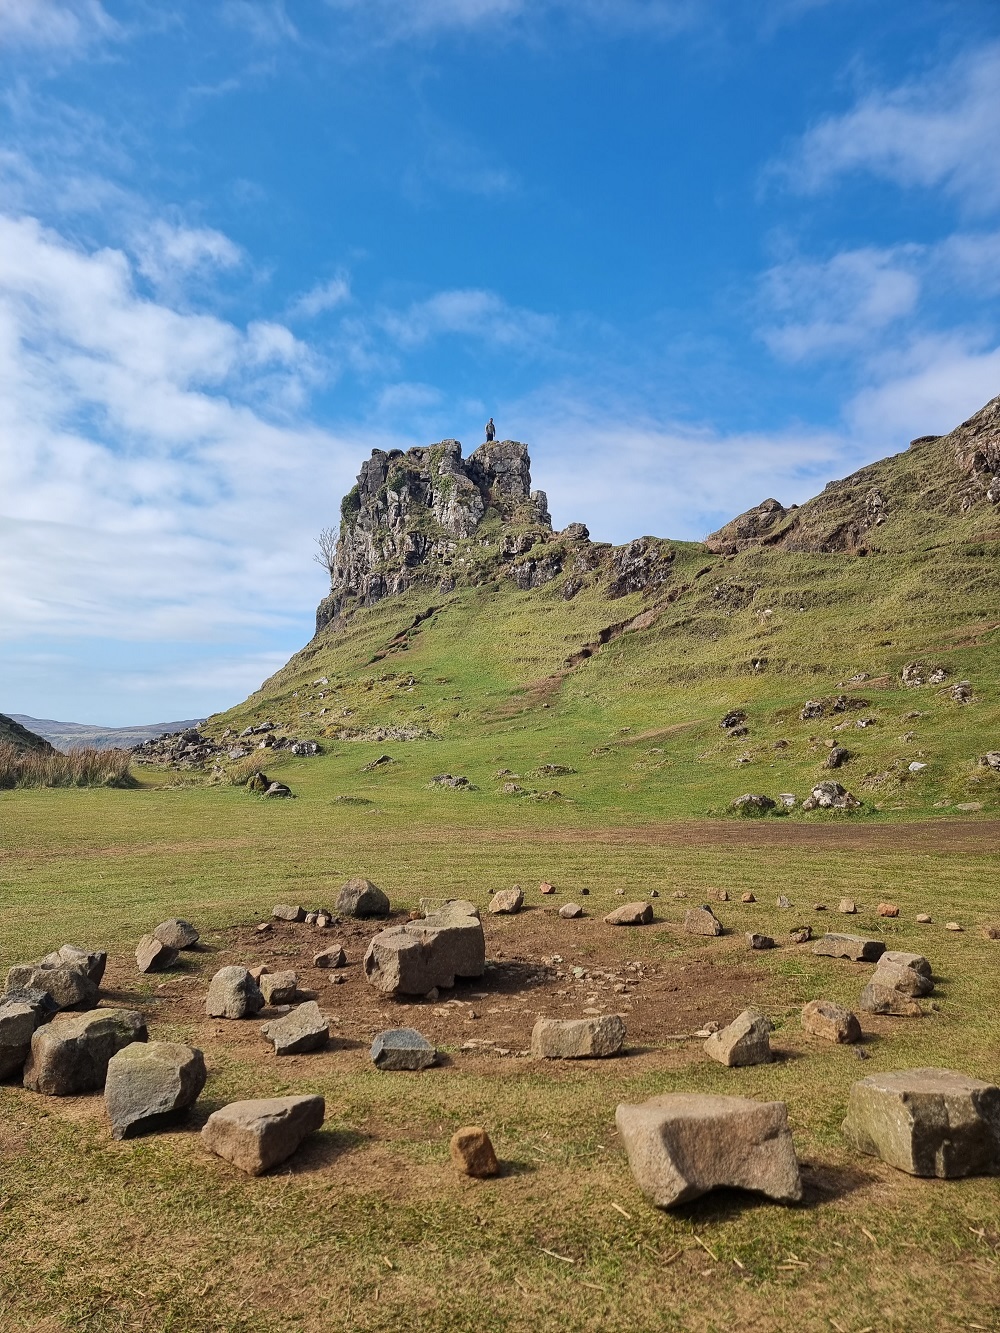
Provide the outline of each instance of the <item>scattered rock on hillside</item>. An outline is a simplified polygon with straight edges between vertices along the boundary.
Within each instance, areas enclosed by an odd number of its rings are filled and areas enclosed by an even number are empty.
[[[967,704],[973,701],[974,696],[972,687],[970,681],[959,681],[948,689],[948,695],[951,700],[960,704]]]
[[[383,1071],[416,1071],[431,1067],[437,1061],[437,1050],[420,1032],[410,1028],[396,1028],[384,1031],[376,1036],[371,1047],[370,1055],[375,1067]]]
[[[459,776],[443,773],[433,777],[428,785],[431,788],[443,788],[472,791],[477,789],[467,776]]]
[[[831,769],[836,769],[841,767],[851,757],[849,752],[845,747],[839,746],[833,746],[830,750],[824,762],[824,767]]]
[[[272,781],[262,795],[266,798],[291,798],[293,794],[288,786],[276,781]]]
[[[982,756],[980,760],[981,765],[1000,772],[1000,751],[991,751]]]
[[[384,918],[390,914],[390,902],[386,894],[376,885],[364,878],[353,878],[343,885],[338,895],[335,905],[336,914],[358,918]]]
[[[5,989],[9,992],[24,988],[36,989],[48,993],[59,1009],[82,1009],[92,1007],[97,1003],[99,992],[96,984],[81,967],[65,963],[54,964],[42,962],[15,965],[8,970]]]
[[[812,937],[812,929],[807,924],[793,929],[789,933],[789,938],[791,943],[796,944],[803,944],[809,942]]]
[[[281,1005],[294,1003],[297,994],[298,980],[296,972],[292,970],[284,970],[273,973],[266,971],[258,977],[258,985],[265,1004],[269,1006]]]
[[[117,1052],[108,1063],[104,1093],[106,1110],[111,1124],[112,1136],[117,1139],[162,1125],[165,1119],[192,1106],[202,1091],[206,1080],[205,1060],[201,1051],[179,1043],[134,1041]]]
[[[889,1016],[918,1017],[922,1016],[923,1010],[915,998],[898,990],[889,976],[883,974],[868,983],[863,989],[859,1001],[859,1007],[866,1012]]]
[[[853,810],[860,807],[861,802],[840,784],[832,781],[826,781],[817,784],[802,804],[802,810],[807,811],[819,808],[824,809]]]
[[[946,922],[944,928],[949,931],[954,932],[962,932],[963,928],[960,923],[953,921]]]
[[[740,709],[734,709],[726,713],[720,721],[719,726],[723,729],[729,731],[734,728],[742,726],[747,720],[747,715],[745,711]]]
[[[751,904],[756,902],[756,898],[754,894],[748,891],[741,896],[741,901],[746,904]]]
[[[624,904],[608,913],[603,919],[605,923],[620,926],[638,926],[651,923],[653,919],[653,910],[649,902],[634,902]]]
[[[200,1134],[206,1148],[251,1175],[257,1176],[288,1159],[309,1135],[321,1127],[325,1114],[325,1102],[322,1096],[289,1096],[232,1103],[211,1114]]]
[[[57,1020],[36,1029],[31,1039],[31,1048],[24,1070],[23,1085],[32,1091],[57,1096],[75,1095],[103,1088],[110,1059],[121,1049],[136,1041],[145,1041],[147,1034],[144,1019],[138,1011],[123,1009],[98,1009]]]
[[[858,909],[854,900],[849,898],[842,898],[839,903],[838,907],[838,911],[843,914],[856,914]]]
[[[531,1037],[531,1055],[536,1059],[604,1058],[621,1051],[627,1031],[623,1021],[618,1015],[605,1015],[598,1017],[563,1020],[541,1017],[535,1023]]]
[[[793,1202],[802,1198],[802,1185],[784,1103],[704,1094],[674,1093],[654,1097],[639,1105],[619,1104],[615,1121],[640,1191],[657,1207],[668,1208],[688,1202],[718,1187],[737,1188],[759,1193],[780,1201]]]
[[[729,807],[736,812],[746,817],[756,817],[765,815],[776,806],[775,801],[766,795],[757,793],[746,793],[734,799]]]
[[[747,932],[746,937],[750,950],[760,951],[775,948],[775,942],[772,937],[762,934],[754,932]]]
[[[558,915],[564,919],[575,919],[583,916],[583,908],[579,905],[572,902],[568,902],[560,907]]]
[[[272,917],[276,919],[291,922],[304,922],[306,914],[305,909],[298,905],[278,904],[272,910]]]
[[[841,1044],[849,1044],[859,1041],[862,1035],[860,1024],[855,1014],[845,1007],[829,1000],[818,999],[808,1002],[803,1008],[801,1018],[803,1029],[812,1035]]]
[[[212,978],[206,1000],[206,1011],[209,1016],[230,1019],[241,1019],[253,1016],[264,1006],[264,997],[259,986],[246,967],[235,965],[222,967]]]
[[[503,890],[496,893],[488,905],[488,911],[492,914],[515,914],[523,907],[524,897],[523,892],[517,885],[509,889]]]
[[[768,1037],[774,1026],[766,1016],[748,1008],[726,1027],[711,1035],[705,1043],[705,1053],[728,1067],[740,1067],[769,1062],[772,1056]]]
[[[485,1129],[479,1126],[463,1126],[454,1133],[449,1144],[450,1157],[455,1166],[466,1175],[477,1178],[486,1178],[496,1175],[500,1169],[491,1139]]]
[[[953,1071],[929,1067],[873,1075],[852,1085],[843,1134],[857,1150],[878,1157],[890,1165],[909,1174],[951,1179],[974,1175],[1000,1174],[1000,1087]]]
[[[696,935],[717,937],[723,933],[723,928],[710,907],[706,904],[700,907],[688,909],[685,914],[684,927],[686,933]]]
[[[308,1001],[299,1005],[288,1014],[261,1026],[261,1035],[273,1045],[276,1056],[310,1052],[325,1046],[329,1037],[329,1024],[320,1011],[316,1001]]]
[[[485,939],[477,908],[469,902],[458,900],[448,902],[422,919],[383,930],[373,937],[364,958],[364,972],[369,983],[384,994],[424,995],[434,987],[451,989],[457,977],[470,978],[481,976],[485,966]]]
[[[875,963],[886,950],[885,942],[876,939],[841,933],[826,933],[814,944],[813,953],[817,955]]]
[[[142,936],[137,946],[135,952],[136,963],[139,971],[145,973],[166,969],[176,962],[178,955],[178,950],[167,945],[153,934]]]
[[[168,947],[177,950],[185,950],[194,948],[199,939],[199,933],[193,925],[185,920],[175,918],[162,922],[156,926],[151,934]]]
[[[345,967],[347,960],[345,951],[342,945],[337,944],[314,955],[313,960],[313,967],[329,969]]]
[[[899,909],[898,905],[888,902],[881,902],[877,908],[877,915],[886,918],[895,918],[899,916]]]

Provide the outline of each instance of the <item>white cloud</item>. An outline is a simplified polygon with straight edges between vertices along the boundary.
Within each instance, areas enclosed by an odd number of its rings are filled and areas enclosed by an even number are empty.
[[[53,50],[79,48],[100,37],[110,37],[118,31],[118,26],[97,0],[0,0],[0,46],[29,47]]]
[[[159,290],[172,292],[179,283],[194,277],[201,278],[216,272],[235,268],[244,261],[243,251],[231,239],[215,229],[171,224],[161,219],[155,220],[134,231],[131,247],[137,258],[139,271]]]
[[[847,113],[825,119],[808,131],[780,169],[793,187],[806,192],[818,190],[840,176],[863,171],[905,187],[937,187],[959,198],[972,212],[1000,207],[1000,43],[979,50],[967,52],[948,66],[931,71],[894,89],[869,92]]]
[[[550,316],[511,306],[494,292],[478,289],[454,289],[440,292],[401,311],[383,313],[378,322],[387,334],[402,346],[415,347],[437,337],[454,334],[472,337],[501,346],[529,349],[551,337],[555,329],[555,320]]]
[[[704,21],[708,12],[716,10],[709,0],[327,0],[327,4],[336,14],[354,17],[369,30],[387,41],[432,35],[439,32],[469,32],[480,29],[530,28],[550,14],[564,14],[574,21],[590,23],[625,31],[652,31],[670,34]],[[788,0],[776,0],[778,9],[783,9]]]
[[[348,303],[351,298],[351,289],[348,277],[343,274],[339,274],[326,282],[315,286],[297,298],[290,307],[289,316],[310,319]]]

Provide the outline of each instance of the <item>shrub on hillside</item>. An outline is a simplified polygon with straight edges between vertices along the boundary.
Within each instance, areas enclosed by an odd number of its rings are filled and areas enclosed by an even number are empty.
[[[130,772],[131,756],[127,750],[84,748],[74,749],[67,753],[30,751],[19,752],[15,745],[0,742],[0,788],[7,789],[19,787],[127,787],[135,784]]]

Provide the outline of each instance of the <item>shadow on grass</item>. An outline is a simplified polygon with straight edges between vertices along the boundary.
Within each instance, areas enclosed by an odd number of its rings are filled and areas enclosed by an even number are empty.
[[[359,1150],[374,1140],[374,1136],[354,1130],[345,1129],[341,1130],[322,1129],[305,1140],[290,1159],[280,1165],[275,1171],[293,1175],[300,1175],[321,1170],[332,1165],[346,1154]]]
[[[686,1220],[696,1227],[736,1220],[748,1211],[769,1204],[775,1207],[791,1207],[801,1210],[811,1210],[835,1200],[840,1200],[877,1182],[878,1177],[861,1167],[854,1165],[835,1166],[818,1165],[802,1162],[803,1197],[798,1204],[788,1205],[769,1200],[764,1195],[732,1188],[718,1188],[701,1198],[670,1210],[678,1219]]]

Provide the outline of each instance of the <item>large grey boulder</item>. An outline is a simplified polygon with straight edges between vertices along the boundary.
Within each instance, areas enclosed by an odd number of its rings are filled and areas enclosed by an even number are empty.
[[[524,895],[520,887],[515,886],[509,889],[501,890],[494,895],[488,906],[488,911],[492,914],[516,914],[524,904]]]
[[[251,1175],[260,1175],[291,1156],[307,1136],[320,1128],[326,1115],[324,1098],[313,1094],[233,1102],[212,1113],[201,1132],[202,1141],[206,1148]]]
[[[689,909],[685,912],[684,927],[686,933],[701,936],[717,937],[723,933],[723,927],[714,914],[710,906],[706,905]]]
[[[879,1015],[907,1017],[922,1017],[923,1011],[918,1001],[910,995],[897,989],[891,977],[883,976],[872,979],[862,990],[859,998],[858,1007],[863,1011]]]
[[[905,951],[895,950],[888,950],[879,958],[879,964],[883,966],[890,964],[911,969],[928,980],[932,980],[932,971],[931,964],[925,956]]]
[[[371,941],[362,962],[366,978],[381,993],[423,995],[435,988],[451,988],[457,978],[474,978],[482,975],[485,965],[485,939],[477,908],[467,901],[447,902],[424,918],[380,931]]]
[[[408,1028],[398,1028],[384,1031],[375,1037],[370,1052],[371,1058],[376,1067],[383,1071],[415,1071],[432,1066],[437,1060],[437,1049],[418,1031]]]
[[[795,1202],[803,1196],[800,1174],[783,1102],[763,1102],[738,1097],[681,1093],[656,1096],[639,1105],[619,1104],[615,1119],[634,1176],[643,1194],[657,1207],[668,1208],[690,1201],[716,1188],[727,1187],[753,1191],[783,1202]]]
[[[31,1002],[29,998],[17,998],[16,992],[14,996],[6,995],[0,998],[0,1079],[6,1078],[22,1069],[30,1052],[31,1040],[36,1029],[44,1020],[42,1006]]]
[[[621,1050],[626,1036],[626,1026],[618,1015],[605,1015],[598,1017],[563,1020],[541,1017],[535,1023],[531,1037],[531,1054],[536,1059],[566,1059],[608,1057]]]
[[[264,1038],[273,1045],[276,1055],[299,1054],[319,1049],[327,1043],[329,1036],[329,1022],[323,1016],[316,1001],[307,1001],[294,1009],[291,1013],[263,1025],[261,1031]]]
[[[730,1067],[746,1066],[769,1062],[772,1056],[768,1037],[774,1026],[766,1016],[748,1008],[726,1027],[710,1035],[704,1046],[705,1052],[719,1062]]]
[[[165,945],[169,948],[176,950],[192,949],[199,941],[199,931],[190,923],[183,919],[173,918],[165,921],[156,926],[151,933]]]
[[[108,954],[104,951],[90,951],[72,944],[65,944],[57,950],[45,956],[41,961],[42,965],[55,966],[66,964],[80,968],[86,973],[95,984],[99,986],[105,971]]]
[[[336,900],[335,908],[336,914],[362,918],[376,918],[387,917],[390,912],[390,903],[386,894],[369,880],[362,878],[353,878],[343,885]]]
[[[882,940],[841,933],[826,933],[814,944],[812,952],[817,955],[849,959],[855,961],[876,962],[885,951],[886,947]]]
[[[120,1139],[130,1134],[160,1127],[167,1118],[192,1106],[203,1089],[206,1079],[205,1058],[200,1050],[179,1043],[138,1041],[126,1046],[115,1054],[108,1063],[104,1095],[113,1138]]]
[[[6,981],[7,992],[28,988],[44,991],[49,994],[59,1009],[90,1008],[97,1004],[99,993],[98,986],[81,966],[65,962],[43,962],[15,965],[9,969]]]
[[[899,993],[916,999],[930,994],[934,989],[934,985],[929,974],[919,971],[905,964],[888,960],[884,954],[877,963],[872,981],[876,984],[891,987]]]
[[[31,1048],[24,1070],[24,1086],[32,1091],[55,1096],[74,1095],[103,1088],[109,1061],[120,1050],[131,1043],[145,1041],[147,1034],[144,1019],[138,1011],[125,1009],[98,1009],[89,1012],[57,1019],[37,1029],[31,1039]]]
[[[873,1075],[853,1084],[842,1133],[857,1150],[879,1157],[891,1166],[914,1175],[953,1178],[982,1174],[1000,1174],[1000,1087],[956,1072],[931,1067]]]
[[[605,923],[620,926],[637,926],[651,923],[653,919],[653,910],[651,905],[647,902],[638,901],[624,904],[608,913],[604,918]]]
[[[171,966],[177,959],[179,950],[166,944],[154,934],[147,934],[140,939],[135,952],[136,964],[139,971],[145,973],[162,970]]]
[[[206,1000],[206,1012],[209,1016],[233,1019],[247,1018],[255,1014],[265,1005],[264,997],[257,983],[245,967],[232,965],[221,968],[212,978]]]

